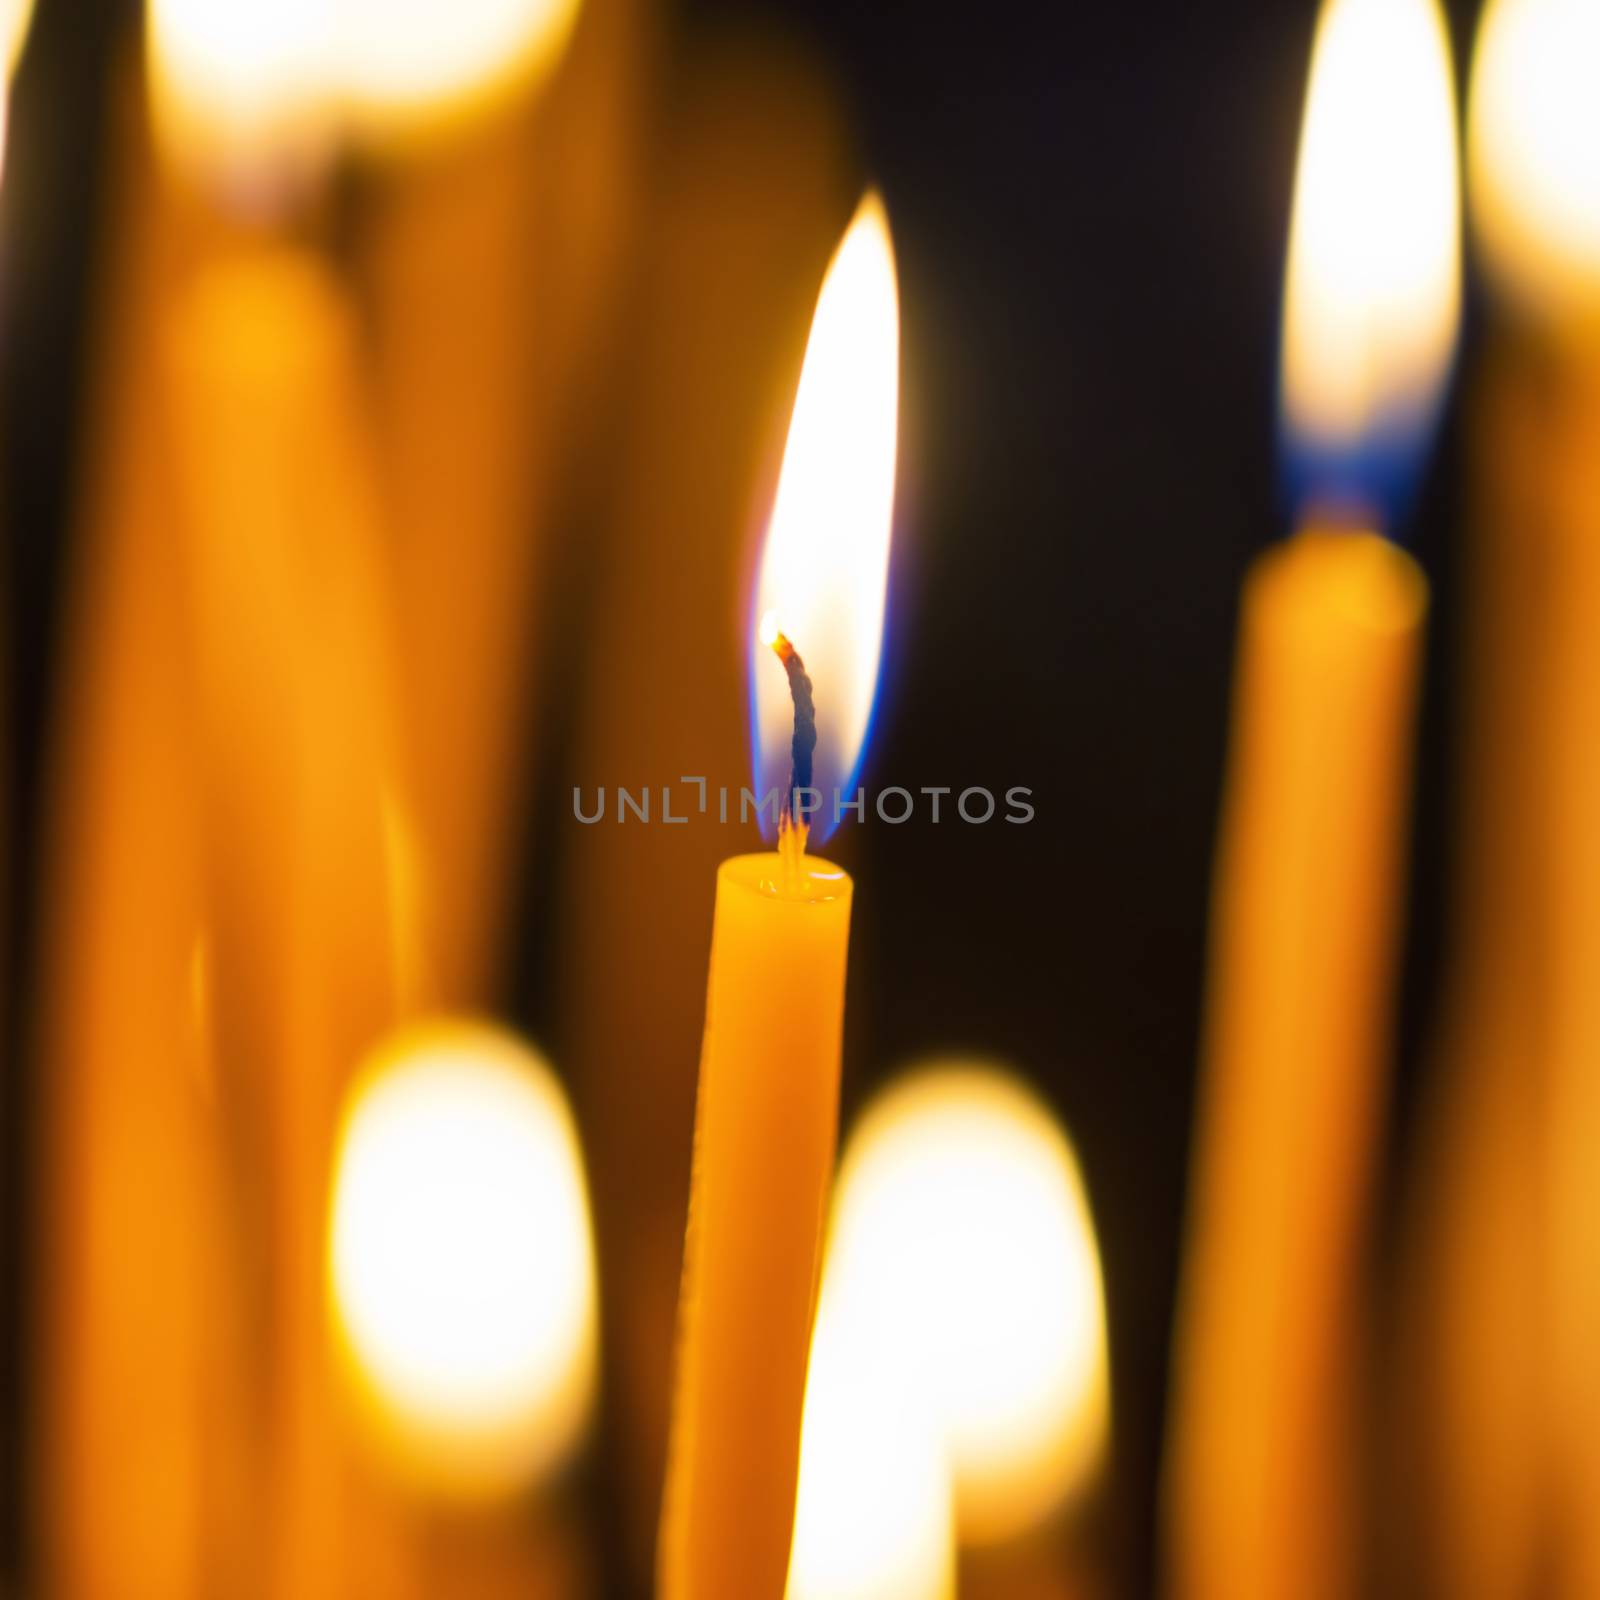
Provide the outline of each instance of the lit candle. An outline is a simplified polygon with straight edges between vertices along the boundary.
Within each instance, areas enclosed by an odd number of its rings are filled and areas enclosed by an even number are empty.
[[[341,1512],[342,1452],[328,1379],[322,1275],[323,1208],[340,1094],[366,1047],[393,1022],[401,1005],[392,935],[397,899],[390,830],[395,729],[380,545],[347,309],[315,262],[296,252],[262,252],[210,269],[174,309],[158,375],[169,418],[196,676],[201,782],[208,822],[208,893],[216,930],[216,1001],[227,1066],[226,1097],[243,1125],[241,1177],[261,1209],[271,1402],[266,1422],[273,1583],[301,1597],[341,1588],[336,1550],[353,1519]]]
[[[876,688],[892,509],[898,384],[898,307],[892,250],[882,206],[870,196],[859,210],[830,265],[817,306],[757,588],[762,643],[753,642],[757,791],[784,796],[779,851],[730,859],[718,875],[682,1301],[677,1383],[660,1558],[660,1589],[666,1600],[781,1596],[788,1568],[822,1219],[835,1144],[851,880],[833,864],[804,854],[808,827],[820,839],[836,820],[831,803],[815,809],[804,791],[848,787],[859,757]]]
[[[859,185],[845,151],[844,115],[815,61],[741,29],[737,46],[707,40],[686,57],[652,154],[652,183],[640,194],[632,337],[607,382],[607,446],[589,490],[596,519],[581,556],[587,570],[603,575],[575,638],[572,773],[584,787],[695,773],[712,785],[736,784],[747,769],[748,661],[729,643],[748,625],[751,505],[769,502],[816,294]],[[657,1543],[694,1110],[694,1064],[703,1034],[709,893],[730,838],[714,803],[701,813],[689,788],[673,829],[562,824],[555,1018],[592,1158],[607,1384],[605,1464],[618,1513],[613,1557],[638,1587],[649,1586]]]
[[[1256,563],[1243,593],[1232,740],[1217,862],[1188,1254],[1175,1353],[1175,1410],[1167,1502],[1175,1592],[1191,1600],[1355,1593],[1353,1446],[1364,1216],[1377,1144],[1389,1003],[1400,907],[1410,736],[1427,587],[1414,563],[1380,536],[1394,530],[1432,428],[1453,349],[1460,296],[1455,112],[1447,36],[1434,0],[1327,0],[1317,31],[1290,242],[1283,350],[1283,397],[1299,531]]]
[[[373,411],[389,537],[429,971],[443,1005],[483,1006],[502,975],[503,933],[517,876],[509,865],[528,826],[533,792],[523,756],[531,744],[551,516],[564,468],[579,457],[589,394],[629,219],[643,40],[637,0],[477,0],[394,7],[379,0],[356,0],[347,19],[342,50],[353,130],[365,155],[363,199],[352,234],[352,266],[369,311]]]
[[[270,1592],[301,1597],[342,1592],[368,1520],[333,1402],[322,1269],[324,1207],[340,1093],[368,1045],[393,1023],[401,1004],[391,931],[396,927],[394,849],[405,815],[386,563],[354,305],[319,251],[294,242],[337,129],[338,83],[329,8],[315,3],[204,6],[161,0],[147,35],[154,115],[169,167],[191,180],[190,206],[205,222],[152,312],[160,328],[151,384],[167,429],[197,689],[199,759],[224,1106],[241,1128],[234,1145],[240,1227],[260,1269],[261,1346],[248,1352],[266,1393],[248,1471],[258,1504],[249,1556]]]
[[[1500,1594],[1554,1571],[1553,1593],[1584,1597],[1600,1583],[1600,1375],[1594,1360],[1600,1325],[1600,1193],[1593,1166],[1600,1135],[1600,1002],[1594,983],[1600,952],[1600,767],[1594,730],[1600,713],[1600,140],[1600,120],[1587,69],[1600,45],[1600,10],[1586,0],[1495,0],[1484,14],[1472,85],[1470,167],[1476,233],[1506,314],[1490,396],[1499,429],[1480,453],[1499,526],[1487,530],[1537,571],[1530,627],[1534,643],[1519,710],[1531,731],[1531,779],[1511,841],[1493,840],[1526,879],[1524,939],[1540,957],[1534,978],[1537,1033],[1502,1064],[1508,1100],[1499,1129],[1526,1127],[1521,1166],[1501,1179],[1503,1257],[1473,1258],[1478,1292],[1493,1318],[1478,1334],[1477,1371],[1462,1373],[1463,1417],[1496,1427],[1472,1453],[1493,1460],[1453,1463],[1456,1511],[1472,1519],[1462,1546],[1493,1561]]]
[[[192,1593],[251,1558],[248,1506],[258,1502],[251,1407],[258,1361],[240,1289],[253,1259],[234,1203],[237,1177],[222,1157],[231,1115],[199,1005],[217,956],[207,886],[186,552],[176,516],[165,408],[156,397],[166,334],[164,292],[195,241],[194,218],[151,164],[141,98],[121,93],[111,115],[110,252],[97,323],[85,494],[67,605],[60,748],[52,753],[47,918],[43,939],[36,1321],[40,1371],[30,1459],[38,1492],[36,1561],[45,1587],[81,1596]],[[141,1440],[150,1472],[113,1471],[131,1439]]]

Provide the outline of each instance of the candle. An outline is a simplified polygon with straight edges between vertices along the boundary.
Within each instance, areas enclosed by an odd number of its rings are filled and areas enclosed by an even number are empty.
[[[669,828],[561,823],[558,968],[559,1038],[591,1152],[607,1365],[606,1454],[621,1526],[611,1554],[641,1589],[650,1582],[659,1516],[693,1116],[695,1057],[703,1034],[707,912],[717,864],[728,854],[728,828],[718,820],[717,788],[732,785],[733,818],[746,759],[747,662],[729,642],[747,622],[751,507],[770,497],[816,292],[855,195],[839,106],[817,64],[779,40],[699,40],[673,76],[637,218],[637,280],[605,414],[615,418],[591,486],[594,533],[574,548],[589,599],[573,629],[573,774],[582,791],[690,774],[706,778],[710,804],[701,813],[691,786],[672,810],[687,820]]]
[[[262,1422],[268,1446],[273,1584],[300,1596],[338,1588],[340,1536],[356,1519],[340,1514],[345,1468],[328,1379],[322,1272],[323,1210],[339,1095],[363,1052],[401,1007],[392,937],[395,879],[385,822],[396,781],[395,726],[379,538],[347,306],[316,260],[296,251],[254,251],[202,273],[175,307],[160,377],[170,419],[199,693],[202,780],[209,821],[208,881],[217,928],[217,1000],[234,1114],[243,1119],[242,1148],[264,1228],[270,1407]]]
[[[1467,1600],[1533,1591],[1548,1573],[1557,1525],[1580,1593],[1594,1586],[1595,1555],[1572,1557],[1594,1522],[1579,1479],[1595,1484],[1591,1312],[1576,1309],[1594,1275],[1578,1256],[1593,1208],[1594,1109],[1584,1110],[1600,1028],[1589,991],[1598,881],[1584,869],[1593,798],[1582,772],[1600,687],[1583,657],[1597,617],[1591,554],[1600,536],[1595,452],[1600,439],[1600,173],[1592,159],[1600,128],[1586,68],[1600,42],[1600,12],[1583,0],[1497,0],[1482,13],[1470,95],[1468,173],[1475,236],[1495,294],[1493,341],[1476,387],[1473,441],[1474,533],[1458,903],[1450,919],[1457,939],[1416,1221],[1405,1392],[1417,1395],[1415,1480],[1424,1492],[1411,1517],[1430,1582]]]
[[[1600,854],[1594,842],[1600,783],[1593,728],[1600,711],[1600,468],[1600,173],[1593,158],[1600,124],[1583,69],[1600,44],[1600,13],[1582,0],[1497,0],[1484,14],[1472,88],[1470,167],[1477,236],[1506,313],[1495,392],[1504,429],[1484,458],[1504,526],[1493,531],[1538,565],[1536,644],[1524,706],[1536,762],[1514,852],[1528,878],[1539,1031],[1504,1067],[1514,1126],[1532,1124],[1519,1167],[1501,1182],[1505,1277],[1477,1287],[1498,1301],[1457,1400],[1464,1421],[1497,1426],[1493,1463],[1458,1464],[1449,1486],[1457,1498],[1440,1513],[1472,1518],[1465,1550],[1483,1555],[1504,1592],[1554,1569],[1553,1594],[1587,1595],[1600,1583],[1600,1537],[1594,1518],[1600,1489],[1600,1386],[1593,1359],[1600,1328],[1600,1250],[1593,1154],[1600,1137],[1600,1010],[1593,983],[1600,938]],[[1473,1266],[1487,1280],[1503,1262],[1479,1259]]]
[[[156,180],[146,144],[143,97],[121,92],[112,111],[111,257],[100,289],[83,501],[69,584],[56,747],[50,751],[39,1031],[38,1190],[33,1335],[39,1368],[30,1431],[30,1468],[37,1491],[34,1560],[46,1588],[82,1596],[197,1593],[211,1569],[233,1570],[251,1483],[238,1287],[248,1268],[221,1148],[227,1124],[201,1007],[211,961],[192,667],[186,644],[184,557],[161,407],[152,404],[149,375],[160,364],[159,287],[191,239],[170,186]],[[130,1439],[143,1440],[151,1472],[115,1472]]]
[[[780,850],[726,861],[718,873],[683,1288],[677,1382],[660,1553],[660,1591],[669,1600],[724,1594],[779,1599],[788,1569],[822,1218],[835,1143],[851,880],[833,864],[804,854],[808,827],[824,838],[836,816],[808,804],[814,782],[847,784],[857,762],[876,686],[892,504],[898,380],[898,313],[892,249],[882,207],[870,196],[861,206],[830,265],[817,306],[757,588],[761,637],[752,658],[758,789],[767,771],[782,769]],[[808,674],[799,659],[815,643]]]
[[[1190,1600],[1356,1593],[1355,1452],[1363,1224],[1378,1134],[1386,1031],[1400,906],[1409,744],[1427,585],[1414,563],[1378,535],[1395,524],[1432,427],[1454,342],[1460,291],[1454,103],[1445,26],[1432,0],[1328,0],[1317,31],[1290,242],[1283,350],[1283,396],[1299,531],[1256,563],[1243,590],[1231,745],[1216,870],[1189,1241],[1177,1335],[1167,1513],[1174,1591]]]
[[[30,1566],[44,1590],[101,1600],[132,1592],[181,1596],[199,1593],[212,1515],[231,1499],[233,1462],[208,1420],[238,1397],[222,1385],[212,1340],[227,1308],[215,1300],[238,1266],[211,1253],[227,1230],[219,1171],[206,1160],[219,1123],[191,984],[205,932],[191,676],[183,643],[182,562],[160,464],[158,423],[144,389],[113,380],[96,386],[88,446],[100,470],[90,477],[66,608],[57,742],[50,755],[41,937],[37,1214],[30,1335],[37,1362],[28,1456],[35,1503]],[[106,375],[147,370],[151,330],[134,315],[153,265],[151,229],[138,215],[108,295]],[[139,1440],[146,1471],[116,1471],[131,1438]]]
[[[601,365],[628,228],[648,32],[638,0],[530,0],[516,5],[460,6],[417,7],[394,38],[393,7],[361,4],[359,128],[371,153],[354,232],[354,270],[370,308],[374,417],[391,557],[428,971],[440,1004],[482,1006],[504,976],[502,938],[534,791],[525,756],[533,741],[552,517],[568,464],[583,457],[594,392],[586,374]]]

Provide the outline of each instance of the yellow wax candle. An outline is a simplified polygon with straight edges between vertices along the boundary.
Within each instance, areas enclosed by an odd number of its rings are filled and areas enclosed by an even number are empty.
[[[781,761],[787,784],[779,851],[727,860],[718,875],[680,1319],[680,1349],[659,1560],[659,1591],[668,1600],[726,1596],[781,1600],[788,1572],[822,1224],[836,1132],[850,881],[836,866],[804,855],[809,794],[848,782],[864,735],[877,678],[892,508],[898,381],[898,309],[892,249],[881,204],[867,197],[830,263],[816,310],[757,587],[760,620],[752,663],[757,715],[757,788]],[[819,644],[805,664],[778,623]],[[817,814],[818,832],[839,819],[836,807]]]
[[[1529,1591],[1538,1568],[1548,1432],[1543,1345],[1542,1074],[1549,921],[1549,832],[1541,818],[1549,761],[1549,600],[1557,550],[1548,509],[1548,451],[1530,350],[1501,337],[1475,384],[1466,643],[1460,661],[1464,706],[1449,925],[1452,937],[1408,1206],[1394,1390],[1403,1407],[1395,1421],[1397,1522],[1410,1536],[1395,1548],[1406,1593],[1423,1573],[1454,1600],[1490,1600]]]
[[[1461,1588],[1487,1597],[1544,1585],[1554,1595],[1588,1596],[1600,1582],[1600,1376],[1594,1356],[1600,1332],[1600,1193],[1594,1170],[1600,1127],[1600,1004],[1594,980],[1600,945],[1600,767],[1595,736],[1600,699],[1600,173],[1594,158],[1600,120],[1586,68],[1600,46],[1600,11],[1583,0],[1496,0],[1484,10],[1473,74],[1470,123],[1471,194],[1477,235],[1512,326],[1498,374],[1504,423],[1489,462],[1500,479],[1504,538],[1535,546],[1544,566],[1537,617],[1540,675],[1525,710],[1541,758],[1521,828],[1537,845],[1516,845],[1536,886],[1537,1036],[1500,1066],[1516,1113],[1481,1134],[1480,1151],[1502,1126],[1532,1125],[1502,1191],[1499,1256],[1473,1255],[1462,1285],[1494,1310],[1497,1344],[1478,1332],[1476,1359],[1453,1393],[1458,1423],[1477,1426],[1472,1462],[1458,1464],[1439,1520],[1466,1521],[1442,1579],[1474,1562],[1500,1584]]]
[[[51,753],[41,946],[37,1225],[32,1330],[39,1363],[30,1416],[30,1468],[35,1490],[32,1565],[44,1590],[92,1599],[139,1592],[180,1598],[206,1591],[209,1573],[234,1567],[241,1508],[248,1503],[244,1367],[234,1338],[244,1272],[222,1146],[226,1126],[203,1013],[210,946],[192,663],[186,646],[184,559],[161,409],[151,403],[149,375],[159,360],[161,285],[195,241],[195,219],[153,169],[144,133],[145,107],[131,80],[119,76],[108,126],[115,158],[94,356],[85,501],[70,581],[56,744]],[[149,1470],[115,1470],[133,1448]]]
[[[1192,1237],[1176,1378],[1182,1408],[1174,1461],[1178,1593],[1195,1597],[1348,1594],[1351,1528],[1328,1518],[1350,1487],[1327,1477],[1345,1464],[1355,1375],[1345,1353],[1353,1337],[1360,1233],[1378,1123],[1384,1034],[1400,901],[1409,735],[1426,599],[1426,581],[1407,557],[1372,534],[1306,531],[1260,559],[1245,586],[1228,788],[1218,855]]]
[[[1303,513],[1296,536],[1255,563],[1243,590],[1229,765],[1215,875],[1189,1238],[1174,1364],[1174,1429],[1167,1488],[1173,1591],[1186,1600],[1300,1600],[1356,1594],[1361,1582],[1357,1425],[1363,1364],[1364,1223],[1379,1137],[1388,1014],[1400,913],[1410,734],[1428,587],[1414,562],[1377,535],[1375,507],[1395,509],[1429,437],[1460,314],[1459,205],[1448,39],[1435,0],[1327,0],[1317,32],[1290,242],[1283,347],[1284,408]]]
[[[348,306],[318,260],[300,251],[254,246],[197,274],[173,308],[160,376],[172,430],[198,682],[202,780],[209,813],[209,884],[217,925],[217,1004],[233,1099],[250,1132],[240,1141],[263,1224],[268,1334],[262,1356],[272,1401],[261,1420],[268,1442],[273,1582],[280,1593],[304,1596],[341,1589],[338,1549],[353,1518],[340,1512],[346,1473],[329,1376],[322,1266],[324,1209],[340,1095],[366,1048],[401,1009],[392,931],[396,917],[390,812],[398,785],[383,569]]]
[[[682,1311],[681,1350],[661,1563],[661,1591],[666,1600],[718,1595],[781,1596],[788,1567],[803,1403],[823,1215],[835,1145],[851,879],[823,860],[786,861],[778,852],[732,858],[718,872]]]
[[[853,187],[837,100],[820,66],[781,39],[731,42],[717,36],[697,41],[675,72],[638,221],[637,284],[611,412],[616,418],[592,493],[598,519],[582,558],[605,578],[582,625],[572,769],[584,786],[703,774],[712,793],[704,814],[688,789],[666,848],[658,828],[562,825],[559,1030],[592,1160],[608,1395],[609,1458],[620,1508],[619,1555],[641,1588],[652,1572],[667,1444],[672,1354],[694,1108],[693,1064],[703,1035],[707,916],[717,866],[729,853],[729,829],[719,822],[716,788],[744,772],[748,666],[729,645],[728,619],[740,615],[745,543],[760,470],[786,420],[773,375],[792,371],[805,350],[806,325]]]
[[[441,1004],[480,1005],[494,993],[519,832],[527,828],[531,793],[523,753],[529,747],[553,509],[596,416],[589,373],[600,366],[626,241],[649,27],[636,0],[532,0],[521,5],[425,7],[398,19],[388,4],[361,5],[355,51],[365,134],[375,143],[400,146],[372,163],[355,240],[354,270],[370,302],[373,413],[395,582],[396,628],[414,782],[413,817],[427,933],[425,963]],[[505,104],[500,78],[521,60],[537,72],[515,71],[516,97]]]

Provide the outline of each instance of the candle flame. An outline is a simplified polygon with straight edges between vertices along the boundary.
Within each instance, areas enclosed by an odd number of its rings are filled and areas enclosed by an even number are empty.
[[[1075,1156],[1063,1131],[1032,1091],[1005,1073],[987,1067],[939,1066],[920,1071],[890,1089],[867,1111],[846,1148],[837,1183],[822,1303],[878,1342],[885,1361],[904,1371],[939,1426],[954,1478],[960,1535],[968,1543],[1015,1537],[1085,1490],[1103,1458],[1109,1427],[1109,1384],[1101,1270],[1095,1235]]]
[[[920,1399],[903,1362],[890,1358],[872,1329],[861,1327],[835,1297],[825,1293],[819,1308],[808,1367],[794,1531],[785,1600],[949,1600],[955,1593],[954,1515],[948,1469],[933,1413]]]
[[[1469,113],[1469,173],[1474,222],[1488,262],[1504,285],[1538,311],[1578,315],[1591,323],[1600,312],[1600,101],[1593,82],[1600,59],[1600,7],[1591,0],[1492,0],[1484,13],[1474,62]]]
[[[1460,203],[1454,91],[1446,29],[1436,0],[1325,0],[1317,30],[1303,130],[1289,248],[1283,334],[1282,383],[1290,485],[1296,509],[1377,516],[1392,532],[1426,452],[1453,354],[1460,315]]]
[[[468,113],[514,88],[523,87],[549,70],[562,53],[579,11],[579,0],[340,0],[342,77],[349,111],[361,131],[383,133]]]
[[[787,792],[795,712],[786,675],[770,658],[779,629],[796,643],[814,685],[818,721],[813,784],[825,800],[810,822],[813,839],[825,839],[833,824],[832,793],[849,789],[859,766],[877,692],[887,583],[894,483],[898,398],[899,320],[894,255],[885,211],[875,194],[864,198],[829,266],[816,308],[756,587],[757,641],[750,663],[757,793]]]
[[[157,135],[169,158],[206,181],[219,183],[244,205],[270,205],[321,167],[331,149],[337,113],[333,0],[151,0],[146,36],[147,63]]]
[[[26,40],[33,12],[33,0],[0,0],[0,57],[5,69],[5,84],[9,86]],[[9,93],[0,93],[0,171],[3,171],[9,120]]]
[[[273,203],[321,169],[341,134],[386,135],[457,118],[538,77],[558,59],[579,12],[580,0],[152,0],[147,45],[157,129],[170,156],[249,205]]]
[[[582,1157],[571,1114],[552,1074],[523,1044],[486,1026],[440,1021],[409,1029],[381,1047],[355,1084],[343,1120],[332,1192],[328,1252],[330,1292],[342,1354],[364,1417],[398,1473],[464,1499],[512,1494],[551,1471],[575,1446],[591,1408],[595,1382],[597,1327],[594,1259]]]

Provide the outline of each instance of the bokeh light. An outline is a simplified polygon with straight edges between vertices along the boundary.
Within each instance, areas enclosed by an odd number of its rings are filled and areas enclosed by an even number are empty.
[[[1076,1160],[1065,1134],[1040,1100],[1014,1077],[984,1065],[948,1064],[921,1069],[890,1088],[867,1110],[845,1149],[833,1214],[823,1295],[834,1316],[877,1339],[880,1359],[904,1371],[940,1425],[955,1485],[962,1540],[985,1543],[1017,1535],[1087,1488],[1106,1447],[1110,1407],[1102,1281],[1097,1244]]]
[[[787,1600],[947,1600],[954,1592],[954,1528],[949,1472],[935,1416],[922,1401],[905,1367],[833,1296],[825,1291],[813,1339],[806,1395],[797,1504]]]
[[[1488,261],[1506,285],[1529,304],[1546,312],[1580,311],[1591,321],[1600,315],[1600,97],[1595,94],[1596,69],[1600,61],[1600,7],[1591,0],[1491,0],[1483,15],[1474,63],[1469,108],[1469,171],[1474,223]]]
[[[341,78],[348,111],[361,129],[383,132],[472,108],[502,90],[540,76],[557,60],[576,20],[580,0],[339,0]]]
[[[1455,100],[1448,36],[1436,0],[1326,0],[1317,32],[1301,139],[1288,259],[1281,363],[1284,421],[1298,502],[1358,502],[1351,510],[1396,513],[1426,452],[1455,347],[1460,311],[1460,196]]]
[[[444,1021],[410,1028],[379,1049],[351,1091],[339,1140],[329,1230],[330,1291],[340,1344],[364,1413],[400,1470],[441,1490],[481,1496],[512,1492],[556,1466],[577,1442],[591,1405],[595,1377],[597,1321],[593,1249],[584,1171],[576,1131],[562,1092],[546,1066],[520,1041],[486,1026]]]
[[[335,74],[335,16],[330,0],[150,0],[146,43],[153,112],[164,150],[182,167],[207,180],[225,186],[236,200],[248,205],[273,201],[325,162],[336,130],[338,90]]]

